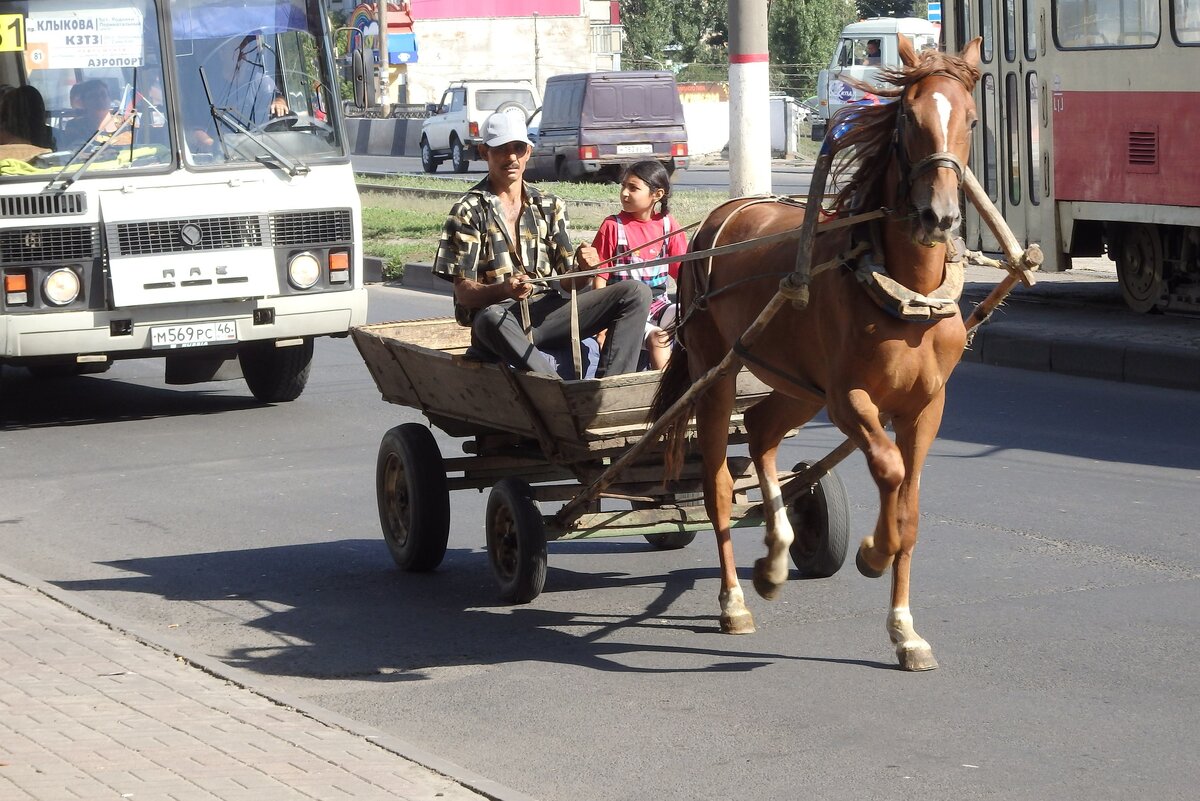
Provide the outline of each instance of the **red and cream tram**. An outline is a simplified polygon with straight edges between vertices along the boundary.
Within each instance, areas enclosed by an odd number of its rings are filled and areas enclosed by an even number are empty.
[[[1073,256],[1095,256],[1107,252],[1116,262],[1119,281],[1128,305],[1139,312],[1165,308],[1200,311],[1200,0],[956,0],[943,6],[945,47],[956,50],[975,36],[983,36],[981,79],[977,89],[979,112],[972,157],[974,171],[1020,240],[1042,243],[1049,270],[1068,270]],[[999,250],[988,230],[969,206],[964,231],[970,247]]]

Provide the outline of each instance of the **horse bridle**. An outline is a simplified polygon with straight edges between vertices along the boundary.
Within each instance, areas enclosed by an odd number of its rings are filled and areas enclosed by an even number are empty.
[[[899,106],[896,125],[893,134],[893,148],[900,173],[898,198],[904,205],[908,205],[908,195],[913,181],[926,172],[943,167],[950,168],[955,174],[960,187],[963,179],[964,166],[961,160],[954,154],[948,151],[939,151],[932,153],[913,164],[910,160],[905,145],[907,127],[911,124],[909,121],[910,107],[906,98],[902,95],[899,99]],[[960,77],[945,71],[932,72],[928,77],[939,76],[950,78],[967,87]]]

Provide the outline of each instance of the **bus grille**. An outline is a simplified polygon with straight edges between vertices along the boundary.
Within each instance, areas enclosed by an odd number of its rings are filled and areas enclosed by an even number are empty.
[[[352,240],[352,224],[351,211],[347,209],[284,212],[272,214],[270,218],[271,234],[273,243],[278,246],[348,242]]]
[[[88,225],[37,228],[28,228],[0,230],[0,265],[21,265],[35,263],[90,260],[99,255],[96,226]]]
[[[132,256],[191,251],[216,250],[263,246],[262,219],[258,214],[246,216],[180,219],[121,223],[109,226],[109,243],[115,255]]]
[[[80,192],[69,193],[21,195],[0,197],[0,217],[14,218],[31,217],[42,217],[52,215],[78,215],[86,213],[86,195]]]

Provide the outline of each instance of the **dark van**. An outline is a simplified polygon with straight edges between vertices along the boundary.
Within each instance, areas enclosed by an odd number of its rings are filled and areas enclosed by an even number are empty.
[[[536,128],[535,146],[529,166],[532,178],[567,180],[595,179],[616,181],[623,166],[645,159],[657,159],[671,172],[688,167],[687,133],[675,78],[671,72],[634,71],[567,74],[550,77],[546,83],[541,111],[531,122],[531,132]]]

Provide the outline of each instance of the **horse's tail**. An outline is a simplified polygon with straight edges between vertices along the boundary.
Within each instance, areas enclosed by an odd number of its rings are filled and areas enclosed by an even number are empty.
[[[687,352],[677,343],[666,366],[662,371],[658,388],[652,401],[649,417],[651,425],[663,417],[687,391],[691,383]],[[664,452],[664,472],[667,479],[677,478],[683,465],[689,421],[692,415],[692,402],[686,413],[678,415],[663,432]]]

